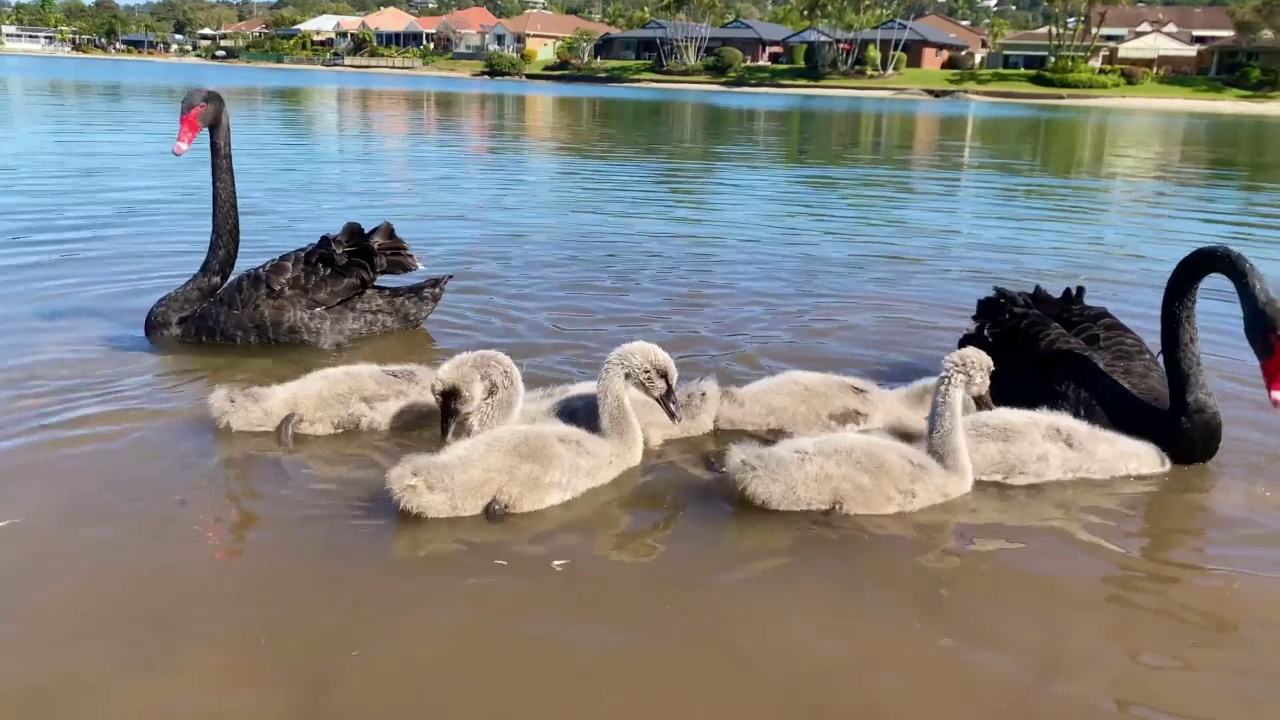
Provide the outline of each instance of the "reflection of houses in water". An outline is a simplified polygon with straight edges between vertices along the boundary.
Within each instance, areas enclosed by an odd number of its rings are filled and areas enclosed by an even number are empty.
[[[554,135],[556,98],[550,95],[534,94],[519,97],[523,104],[523,134],[526,138],[536,140],[552,140]]]
[[[1100,145],[1100,174],[1121,179],[1136,179],[1147,180],[1169,173],[1179,173],[1184,170],[1183,155],[1189,118],[1172,116],[1165,113],[1115,114],[1104,120],[1096,119],[1089,124],[1098,126],[1096,132]],[[1200,167],[1202,162],[1189,162],[1192,167]]]
[[[937,151],[942,122],[942,115],[926,111],[916,113],[912,118],[913,125],[912,136],[912,154],[910,162],[912,169],[922,170],[937,165],[935,155]]]

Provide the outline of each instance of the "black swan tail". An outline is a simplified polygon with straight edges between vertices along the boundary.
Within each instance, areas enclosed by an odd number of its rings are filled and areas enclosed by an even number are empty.
[[[376,255],[379,274],[396,275],[417,271],[421,266],[405,240],[398,235],[390,222],[384,221],[365,237]]]
[[[362,334],[419,328],[435,309],[445,292],[446,286],[454,275],[446,275],[427,279],[416,284],[394,287],[376,286],[345,304],[345,309],[368,326]]]

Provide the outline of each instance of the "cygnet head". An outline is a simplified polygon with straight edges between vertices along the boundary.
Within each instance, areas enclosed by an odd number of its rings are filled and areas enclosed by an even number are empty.
[[[675,363],[669,354],[655,344],[643,341],[633,341],[617,348],[605,359],[605,372],[620,372],[623,379],[657,402],[672,422],[680,422],[680,407],[675,391],[677,372]]]
[[[519,372],[511,358],[497,350],[477,350],[459,354],[442,364],[432,382],[431,391],[440,411],[441,439],[445,444],[451,441],[460,420],[465,418],[472,427],[488,427],[501,423],[508,418],[493,418],[497,412],[514,412],[512,404],[499,402],[504,396],[512,402],[520,401],[523,394]]]
[[[942,364],[942,375],[964,383],[965,394],[973,398],[975,405],[979,411],[992,409],[993,405],[989,394],[990,388],[990,379],[994,366],[992,359],[983,351],[975,347],[966,347],[946,355]]]

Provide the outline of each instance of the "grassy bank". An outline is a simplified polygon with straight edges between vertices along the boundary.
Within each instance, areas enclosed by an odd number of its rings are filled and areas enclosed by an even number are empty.
[[[817,80],[806,77],[806,68],[786,65],[747,66],[727,77],[695,76],[673,76],[654,73],[647,62],[610,61],[597,68],[581,72],[553,72],[529,70],[534,79],[618,82],[689,83],[746,87],[757,86],[765,87],[879,89],[889,90],[908,89],[961,91],[980,94],[985,92],[1042,94],[1047,97],[1069,95],[1088,97],[1123,97],[1189,99],[1265,100],[1280,98],[1280,94],[1251,92],[1228,87],[1208,77],[1170,77],[1146,84],[1109,89],[1067,89],[1042,87],[1031,83],[1032,72],[1012,70],[984,70],[964,71],[908,69],[884,79],[834,77]]]

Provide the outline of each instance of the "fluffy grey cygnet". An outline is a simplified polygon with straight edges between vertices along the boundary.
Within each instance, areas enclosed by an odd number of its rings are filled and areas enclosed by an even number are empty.
[[[597,385],[593,382],[573,383],[526,391],[518,368],[510,357],[496,350],[471,352],[465,361],[450,361],[441,366],[432,384],[432,394],[440,409],[441,433],[443,442],[469,437],[505,424],[557,422],[575,426],[597,434],[601,432]],[[676,394],[681,413],[680,423],[672,423],[659,406],[645,401],[645,393],[633,387],[629,388],[635,414],[647,447],[656,447],[671,439],[710,433],[719,399],[719,387],[714,378],[701,378],[677,387]]]
[[[240,387],[226,385],[216,387],[206,401],[216,426],[240,432],[278,431],[282,444],[291,445],[294,432],[308,435],[325,435],[355,430],[386,431],[401,421],[417,421],[417,414],[436,412],[430,384],[436,373],[435,368],[418,364],[395,364],[385,365],[362,363],[318,369],[286,383]]]
[[[504,425],[448,445],[436,453],[406,456],[387,473],[386,485],[401,511],[424,517],[446,517],[484,514],[493,520],[509,513],[531,512],[564,502],[618,477],[624,471],[640,463],[645,445],[628,390],[633,387],[660,405],[671,422],[679,422],[679,405],[674,389],[678,373],[673,359],[654,343],[636,341],[621,346],[606,356],[597,385],[601,431],[599,435],[580,428],[556,423]]]
[[[768,509],[786,511],[833,511],[849,514],[892,514],[914,511],[958,497],[972,490],[974,478],[964,435],[960,430],[964,397],[986,395],[993,366],[989,357],[974,348],[952,352],[943,360],[943,371],[936,384],[928,420],[927,452],[879,434],[849,431],[788,439],[769,447],[744,442],[730,447],[726,454],[724,470],[743,499],[752,504]]]
[[[794,436],[868,427],[881,427],[910,436],[923,436],[937,377],[928,377],[899,388],[884,388],[864,378],[793,369],[738,387],[723,387],[715,422],[716,429]],[[974,412],[973,401],[965,397],[963,412]]]

